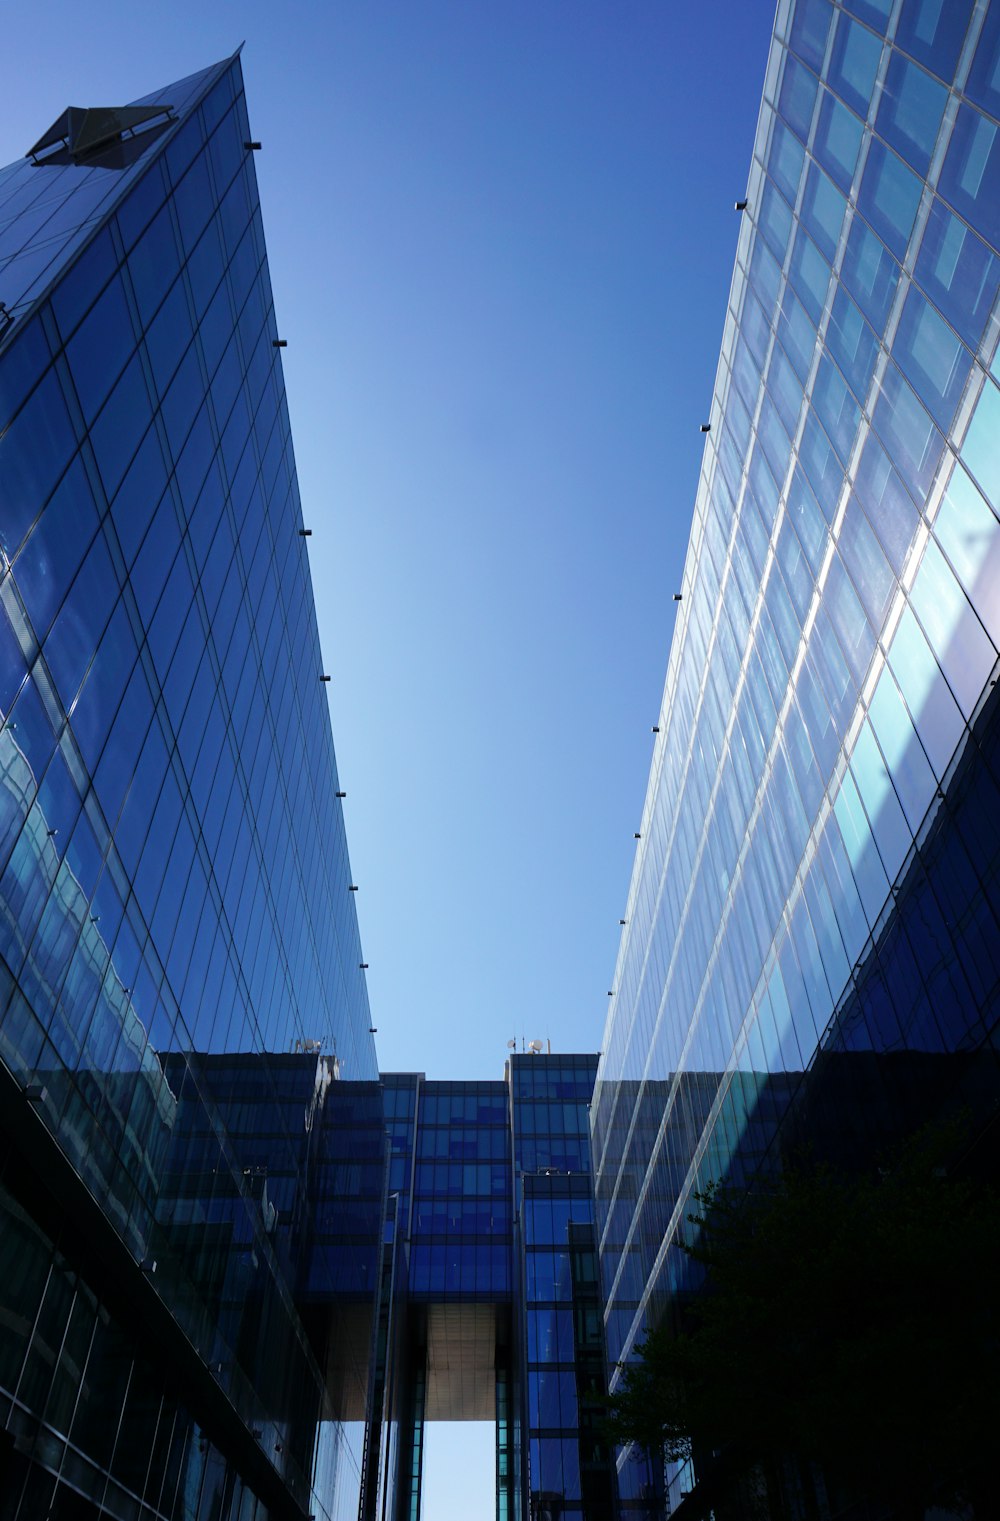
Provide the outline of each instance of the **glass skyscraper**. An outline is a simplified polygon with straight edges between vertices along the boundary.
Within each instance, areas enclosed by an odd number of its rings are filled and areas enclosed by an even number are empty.
[[[368,1333],[332,1335],[331,1301],[349,1329],[352,1297],[368,1316],[381,1227],[382,1111],[330,727],[240,66],[235,57],[124,109],[68,110],[0,180],[0,1517],[356,1517],[368,1351]],[[374,1202],[364,1198],[366,1136],[373,1146]],[[345,1128],[350,1133],[352,1182],[336,1159]]]
[[[805,1138],[839,1161],[873,1155],[886,1140],[961,1104],[981,1136],[995,1105],[1000,953],[1000,756],[995,688],[1000,630],[1000,5],[960,0],[780,0],[748,183],[691,536],[593,1109],[596,1183],[610,1363],[623,1359],[687,1280],[676,1240],[694,1191],[717,1179],[740,1186]],[[659,1478],[624,1460],[619,1471],[628,1503],[644,1508]],[[673,1506],[697,1475],[671,1472]]]

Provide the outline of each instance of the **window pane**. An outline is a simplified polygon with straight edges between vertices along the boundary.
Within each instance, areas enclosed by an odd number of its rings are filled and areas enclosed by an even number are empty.
[[[924,289],[970,347],[976,349],[993,306],[1000,280],[1000,260],[956,217],[939,200],[935,199],[922,240],[916,267],[916,277]]]
[[[831,86],[863,117],[867,117],[868,110],[882,49],[881,40],[864,27],[840,15],[828,75]]]
[[[953,77],[972,6],[972,0],[903,0],[895,37],[896,44],[950,82]]]
[[[805,141],[808,136],[818,84],[816,76],[793,56],[787,56],[778,105],[780,113],[799,136]]]
[[[814,149],[818,160],[843,190],[849,190],[854,176],[863,130],[862,121],[829,91],[823,91]]]
[[[1000,150],[997,126],[971,107],[964,105],[960,108],[939,182],[940,193],[995,247],[1000,246]]]
[[[966,95],[996,117],[1000,117],[1000,10],[994,5],[987,12],[965,89]]]
[[[916,288],[911,288],[904,304],[892,354],[942,429],[948,430],[971,366],[971,355],[941,317]]]
[[[921,194],[921,180],[875,138],[871,144],[858,199],[859,207],[874,229],[898,258],[902,258],[908,243]]]
[[[926,174],[948,96],[945,88],[922,69],[893,52],[883,90],[876,123],[878,131],[920,174]]]
[[[880,240],[860,218],[855,217],[849,236],[842,267],[842,282],[852,294],[878,334],[882,333],[895,291],[900,268]]]

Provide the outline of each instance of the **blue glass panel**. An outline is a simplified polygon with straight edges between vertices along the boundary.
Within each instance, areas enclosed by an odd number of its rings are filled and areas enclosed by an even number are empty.
[[[1000,646],[1000,525],[963,469],[957,468],[953,473],[934,523],[934,533],[995,645]]]
[[[920,174],[926,175],[947,100],[947,90],[937,81],[915,64],[894,52],[891,58],[876,120],[877,129],[890,145]]]
[[[882,49],[882,41],[865,27],[841,14],[838,21],[828,75],[828,82],[847,103],[863,117],[867,117]]]
[[[16,580],[37,637],[41,640],[61,604],[98,525],[84,469],[77,456],[29,536],[14,566]]]
[[[768,387],[787,435],[792,436],[802,400],[802,388],[788,359],[780,346],[775,344],[769,368]],[[788,438],[783,442],[787,454]]]
[[[52,306],[62,337],[67,338],[115,271],[117,263],[109,232],[105,229],[98,234],[59,283],[51,297]]]
[[[847,464],[860,417],[860,409],[847,387],[839,371],[828,357],[824,356],[820,363],[814,383],[812,405],[835,449],[843,465]]]
[[[792,224],[791,211],[772,183],[767,181],[762,192],[758,218],[759,230],[779,263],[783,263]]]
[[[895,43],[950,83],[953,77],[972,8],[972,0],[904,0],[896,26]]]
[[[175,243],[172,219],[168,208],[164,208],[156,217],[146,233],[129,254],[127,264],[143,326],[148,325],[179,270],[179,259]]]
[[[750,283],[758,295],[764,310],[771,310],[776,303],[781,273],[779,266],[761,238],[755,238],[749,269]]]
[[[814,146],[814,154],[836,183],[847,192],[852,184],[863,133],[863,125],[859,118],[829,91],[823,90]]]
[[[828,0],[799,0],[794,12],[789,37],[790,47],[818,73],[821,69],[832,16],[832,8]]]
[[[1000,261],[984,243],[939,200],[935,198],[921,243],[915,271],[918,280],[935,304],[973,350],[977,348],[1000,286]]]
[[[805,150],[797,138],[779,119],[775,118],[771,146],[768,161],[768,172],[789,202],[794,205],[805,157]]]
[[[26,324],[5,354],[0,369],[0,438],[6,430],[14,413],[23,403],[29,392],[49,362],[49,352],[41,322],[36,319]]]
[[[0,514],[0,545],[9,559],[13,559],[25,534],[41,509],[76,448],[76,439],[55,373],[50,370],[12,423],[0,436],[0,478],[3,482],[3,508]]]
[[[874,419],[875,427],[898,468],[914,499],[921,500],[925,497],[940,458],[943,440],[911,389],[894,366],[889,364],[881,384],[881,395],[875,408]]]
[[[846,199],[833,183],[814,163],[808,173],[800,216],[802,222],[828,261],[833,262],[846,210]]]
[[[126,363],[135,346],[135,338],[121,279],[116,277],[103,293],[75,335],[67,345],[67,356],[86,421],[91,422]]]
[[[966,96],[995,117],[1000,118],[1000,13],[995,5],[987,9],[979,40],[965,87]]]
[[[814,323],[819,323],[828,291],[831,272],[829,264],[801,227],[796,235],[789,268],[789,278],[795,290]]]
[[[788,491],[786,510],[794,524],[813,576],[818,574],[827,542],[826,525],[812,492],[807,484],[800,467],[796,466]]]
[[[881,34],[885,35],[888,19],[892,9],[893,0],[843,0],[844,9],[865,22]]]
[[[174,191],[174,199],[186,252],[190,252],[198,241],[214,209],[215,199],[211,186],[207,162],[203,155],[197,158]]]
[[[826,334],[826,345],[843,372],[855,396],[863,403],[869,389],[878,347],[874,334],[855,305],[842,289],[837,289]]]
[[[952,330],[916,288],[911,288],[904,304],[892,351],[895,358],[940,427],[948,431],[971,367],[971,356]]]
[[[795,295],[791,287],[785,291],[778,323],[778,337],[800,380],[804,385],[812,361],[817,339],[815,325]]]
[[[803,431],[799,453],[801,463],[827,521],[832,522],[838,503],[844,476],[844,471],[824,431],[814,413],[810,409]]]
[[[780,113],[800,138],[807,141],[818,85],[817,77],[794,56],[787,56],[778,103]]]
[[[880,630],[896,586],[895,579],[869,523],[855,497],[850,496],[838,540],[838,548],[851,576],[870,623],[875,630]]]
[[[855,491],[876,531],[896,577],[900,576],[918,524],[917,509],[876,436],[870,433],[862,452],[855,480]]]
[[[111,514],[126,563],[131,564],[166,486],[166,477],[159,440],[155,430],[150,429],[145,436],[112,503]]]
[[[961,450],[962,458],[995,509],[1000,513],[1000,449],[997,444],[1000,439],[1000,389],[987,379],[970,421]]]
[[[872,139],[858,197],[859,207],[875,230],[894,254],[901,259],[906,250],[921,195],[922,181],[877,139]]]
[[[89,434],[108,498],[114,496],[152,419],[152,415],[141,361],[137,354],[131,361]]]
[[[843,282],[873,326],[877,334],[882,334],[894,294],[899,274],[899,266],[882,243],[860,218],[855,217],[849,234],[841,272]]]
[[[998,141],[998,127],[973,108],[963,105],[959,111],[939,181],[939,191],[966,219],[975,230],[983,234],[995,249],[1000,248],[1000,145]]]

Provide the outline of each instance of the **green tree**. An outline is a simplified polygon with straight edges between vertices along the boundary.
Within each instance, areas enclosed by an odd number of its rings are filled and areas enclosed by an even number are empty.
[[[611,1399],[611,1434],[673,1459],[721,1457],[730,1470],[795,1461],[807,1472],[815,1464],[836,1485],[886,1503],[901,1518],[920,1517],[931,1502],[972,1501],[978,1518],[995,1515],[995,1487],[987,1472],[1000,1424],[1000,1317],[1000,1200],[994,1189],[949,1175],[942,1161],[955,1139],[940,1132],[916,1137],[890,1166],[856,1178],[811,1165],[792,1169],[747,1198],[715,1186],[700,1196],[684,1251],[706,1269],[706,1290],[647,1337]]]

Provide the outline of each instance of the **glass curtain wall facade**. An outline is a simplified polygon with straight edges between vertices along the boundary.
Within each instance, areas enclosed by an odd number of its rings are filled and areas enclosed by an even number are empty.
[[[357,1511],[369,1336],[314,1309],[341,1293],[369,1304],[381,1216],[381,1105],[330,727],[240,65],[234,57],[126,108],[64,113],[25,159],[0,172],[0,1391],[0,1514],[4,1519],[354,1517]],[[373,1134],[378,1187],[372,1209],[357,1149],[353,1180],[338,1188],[336,1134],[349,1124],[356,1148]],[[369,1088],[367,1129],[337,1105],[342,1074]],[[332,1221],[321,1205],[334,1188],[342,1214]]]
[[[497,1430],[497,1514],[500,1521],[610,1521],[614,1514],[614,1462],[599,1433],[606,1385],[589,1146],[589,1107],[597,1064],[596,1055],[513,1055],[503,1082],[432,1082],[420,1074],[386,1074],[383,1079],[388,1153],[382,1326],[375,1342],[363,1521],[419,1521],[425,1424],[437,1420],[492,1420]]]
[[[984,1130],[997,1091],[999,729],[994,695],[1000,634],[1000,322],[1000,5],[962,0],[780,0],[767,70],[683,585],[595,1097],[593,1134],[609,1357],[622,1360],[687,1279],[675,1238],[694,1190],[720,1178],[739,1185],[776,1160],[792,1137],[818,1139],[828,1154],[859,1157],[958,1102]],[[620,1478],[638,1508],[656,1479],[623,1462]],[[692,1480],[675,1475],[671,1503]]]

